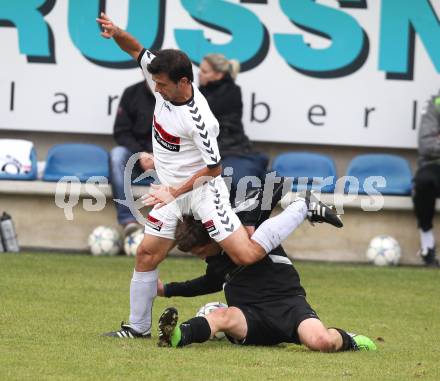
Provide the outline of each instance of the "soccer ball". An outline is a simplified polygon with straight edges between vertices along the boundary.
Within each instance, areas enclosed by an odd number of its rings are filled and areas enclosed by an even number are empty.
[[[397,265],[399,262],[401,255],[401,249],[398,242],[394,238],[390,236],[385,235],[381,235],[376,237],[371,240],[366,254],[369,261],[378,266]]]
[[[88,243],[91,254],[97,256],[112,256],[116,255],[120,252],[121,248],[121,238],[119,232],[114,228],[103,226],[97,226],[90,235],[88,239]]]
[[[229,307],[225,304],[220,302],[210,302],[199,308],[199,309],[196,314],[196,317],[205,317],[209,314],[215,310],[219,308],[225,308]],[[213,339],[222,340],[225,336],[226,335],[222,332],[218,332],[214,335]]]
[[[139,229],[135,231],[129,235],[124,239],[124,251],[127,256],[136,256],[136,252],[139,245],[142,241],[144,237],[144,235],[143,231]]]

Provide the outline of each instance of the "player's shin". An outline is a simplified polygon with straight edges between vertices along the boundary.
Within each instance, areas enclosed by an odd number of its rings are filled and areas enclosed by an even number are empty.
[[[180,331],[180,339],[177,345],[173,345],[173,337],[172,340],[172,346],[179,346],[179,347],[188,345],[192,343],[202,343],[209,340],[211,336],[211,329],[209,323],[205,317],[195,317],[183,323],[178,327],[176,327],[176,331],[178,328]],[[174,333],[173,331],[173,336],[175,336]]]
[[[369,338],[365,336],[349,333],[341,329],[337,328],[330,328],[329,331],[337,331],[342,339],[342,345],[336,351],[373,351],[377,349],[375,343]]]
[[[151,327],[151,314],[153,302],[157,294],[157,288],[158,270],[152,270],[154,271],[142,272],[135,271],[134,270],[130,288],[130,314],[129,323],[132,328],[138,332],[141,333],[149,331]]]

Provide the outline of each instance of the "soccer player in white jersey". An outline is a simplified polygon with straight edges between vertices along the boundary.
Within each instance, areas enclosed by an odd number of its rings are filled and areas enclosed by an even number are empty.
[[[260,260],[281,243],[302,221],[306,214],[313,221],[330,223],[340,228],[343,224],[333,210],[320,202],[308,199],[298,199],[290,205],[279,215],[264,222],[250,238],[236,215],[231,209],[228,190],[221,176],[220,156],[216,138],[219,132],[219,126],[204,97],[192,83],[193,79],[192,63],[184,52],[172,49],[162,50],[155,55],[142,47],[135,38],[115,25],[105,13],[96,20],[101,25],[103,38],[113,38],[120,48],[137,60],[151,88],[155,90],[156,101],[153,124],[154,134],[151,167],[155,169],[161,184],[153,187],[144,201],[146,205],[154,207],[148,215],[144,238],[137,251],[135,267],[130,288],[130,315],[128,324],[122,323],[120,329],[106,335],[123,338],[150,338],[152,303],[157,294],[158,266],[174,245],[177,222],[183,214],[191,214],[202,222],[212,238],[218,242],[236,264],[247,265]]]

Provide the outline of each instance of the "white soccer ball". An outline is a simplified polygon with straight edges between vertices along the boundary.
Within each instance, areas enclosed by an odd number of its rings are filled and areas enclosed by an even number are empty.
[[[196,317],[205,317],[212,312],[220,308],[225,308],[229,307],[225,304],[220,302],[210,302],[199,308],[199,309],[196,314]],[[214,335],[213,339],[222,340],[225,336],[226,335],[222,332],[218,332]]]
[[[385,235],[381,235],[372,239],[367,250],[366,255],[369,261],[378,266],[397,265],[399,262],[401,255],[401,249],[399,243],[393,237]]]
[[[97,226],[90,235],[88,239],[88,243],[91,254],[97,256],[112,256],[116,255],[120,252],[121,248],[121,237],[119,233],[115,228],[103,226]]]
[[[136,252],[138,247],[142,241],[144,237],[144,232],[140,229],[139,229],[128,235],[124,240],[124,251],[127,256],[136,256]]]

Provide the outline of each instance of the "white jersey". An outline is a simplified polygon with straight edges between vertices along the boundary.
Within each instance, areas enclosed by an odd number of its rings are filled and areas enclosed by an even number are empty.
[[[147,70],[147,66],[155,56],[149,51],[144,49],[139,56],[138,61],[149,84],[155,95],[156,99],[153,122],[153,151],[155,168],[159,179],[162,184],[173,186],[179,185],[205,167],[216,167],[220,162],[220,156],[217,141],[217,137],[219,133],[219,124],[212,112],[206,100],[197,88],[193,86],[193,97],[185,103],[179,104],[164,100],[160,94],[154,91],[154,83],[150,74]]]

